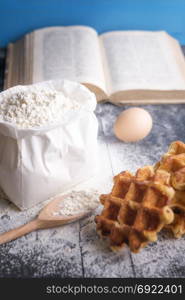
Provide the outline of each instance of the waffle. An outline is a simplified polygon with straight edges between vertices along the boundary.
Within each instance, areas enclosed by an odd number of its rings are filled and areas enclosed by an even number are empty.
[[[169,225],[165,227],[169,228],[172,231],[173,235],[178,238],[185,234],[185,144],[179,141],[174,141],[170,146],[166,154],[164,154],[160,162],[155,165],[155,170],[164,170],[170,174],[170,182],[171,186],[175,189],[175,195],[170,205],[174,213],[174,221]]]
[[[164,154],[160,162],[158,162],[155,166],[155,170],[164,170],[170,173],[171,177],[171,184],[175,189],[176,190],[185,190],[185,144],[179,141],[176,141],[171,144],[166,154]]]
[[[101,195],[100,200],[104,207],[101,215],[95,217],[95,221],[97,225],[97,231],[101,237],[108,238],[111,249],[116,251],[128,245],[132,252],[137,252],[151,241],[156,241],[158,232],[167,224],[172,223],[174,215],[173,212],[169,207],[169,203],[174,196],[174,190],[169,185],[170,176],[168,172],[161,170],[154,172],[153,167],[147,166],[138,170],[135,176],[127,171],[118,174],[114,179],[114,185],[110,194],[106,195]]]
[[[168,229],[170,229],[174,236],[174,237],[179,238],[183,235],[185,234],[185,191],[175,191],[175,195],[170,206],[174,213],[174,221],[170,224],[165,227]]]

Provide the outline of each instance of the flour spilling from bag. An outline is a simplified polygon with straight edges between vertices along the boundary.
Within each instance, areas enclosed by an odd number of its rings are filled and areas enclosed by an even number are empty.
[[[4,191],[12,202],[16,204],[19,208],[24,209],[31,207],[38,203],[65,191],[78,183],[88,179],[97,173],[97,137],[98,123],[94,111],[96,104],[96,98],[87,88],[78,83],[63,80],[61,81],[52,81],[26,86],[17,86],[0,93],[0,184]]]

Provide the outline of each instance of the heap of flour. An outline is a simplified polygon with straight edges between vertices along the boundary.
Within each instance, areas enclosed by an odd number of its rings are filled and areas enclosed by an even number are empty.
[[[51,125],[58,124],[62,119],[65,113],[72,109],[78,109],[80,106],[78,102],[67,97],[61,92],[55,91],[49,88],[41,90],[34,91],[20,91],[10,96],[4,96],[0,104],[0,120],[16,124],[20,128],[29,128],[40,127],[46,125]]]
[[[61,202],[59,206],[59,210],[55,212],[54,213],[55,216],[61,216],[59,215],[66,216],[70,216],[80,214],[84,214],[89,212],[97,208],[100,203],[99,200],[99,194],[97,191],[93,190],[89,191],[85,191],[81,190],[82,191],[71,191]]]

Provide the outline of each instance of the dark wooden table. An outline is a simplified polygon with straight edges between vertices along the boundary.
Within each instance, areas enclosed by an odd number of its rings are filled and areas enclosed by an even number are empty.
[[[80,221],[63,227],[35,232],[0,247],[0,277],[107,277],[185,277],[185,237],[176,240],[172,238],[165,232],[161,233],[157,242],[150,244],[138,254],[133,254],[126,248],[120,253],[116,254],[110,251],[105,243],[99,239],[96,233],[94,220],[94,216],[92,215]],[[91,185],[95,184],[99,188],[100,192],[106,192],[110,190],[113,175],[125,169],[133,171],[139,167],[146,164],[152,164],[157,161],[170,143],[175,140],[180,140],[185,141],[185,105],[148,105],[144,106],[151,114],[153,118],[153,128],[151,134],[145,139],[137,143],[129,144],[119,142],[113,135],[112,127],[117,115],[124,109],[108,103],[106,104],[97,104],[96,114],[99,121],[99,134],[98,138],[99,144],[100,166],[101,171],[96,179],[96,182],[86,183]],[[24,212],[19,212],[2,194],[0,202],[0,232],[8,230],[24,223],[30,220],[36,215],[39,210],[40,206]],[[3,51],[0,56],[1,66],[3,65]],[[3,72],[1,70],[1,85]]]

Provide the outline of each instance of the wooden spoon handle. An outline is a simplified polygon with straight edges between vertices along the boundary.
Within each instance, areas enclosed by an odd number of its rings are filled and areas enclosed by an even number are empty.
[[[40,228],[40,224],[38,220],[36,219],[26,224],[15,229],[13,229],[0,235],[0,244],[3,244],[9,242],[18,238],[22,236]]]

